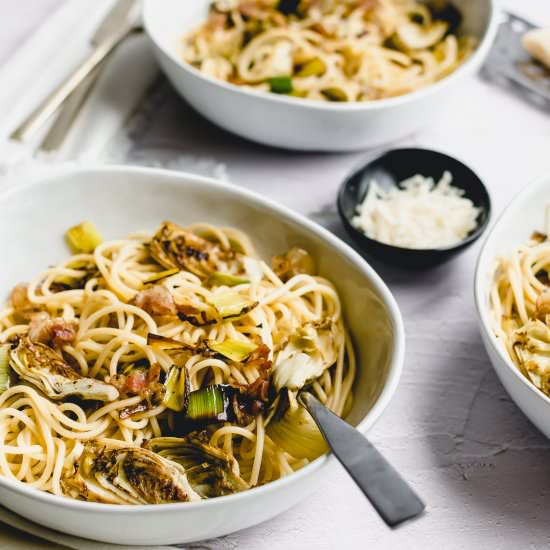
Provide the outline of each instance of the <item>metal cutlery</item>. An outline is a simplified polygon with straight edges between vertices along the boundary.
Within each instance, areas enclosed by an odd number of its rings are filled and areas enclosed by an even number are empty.
[[[316,423],[334,454],[344,467],[387,525],[394,528],[406,521],[414,518],[425,511],[425,504],[400,475],[362,434],[323,405],[311,393],[303,391],[299,394],[298,400],[308,411]]]
[[[531,58],[522,45],[521,40],[524,34],[535,27],[532,23],[516,15],[503,11],[497,35],[483,68],[483,72],[489,79],[502,81],[512,86],[518,91],[525,95],[545,101],[550,101],[550,70]]]
[[[72,73],[67,76],[30,114],[11,134],[10,138],[19,141],[23,141],[29,137],[55,112],[70,95],[108,55],[138,24],[139,12],[139,3],[135,0],[118,0],[97,29],[92,40],[93,50]],[[82,103],[84,91],[78,103]],[[74,105],[78,102],[74,99]],[[94,79],[90,79],[90,84]]]

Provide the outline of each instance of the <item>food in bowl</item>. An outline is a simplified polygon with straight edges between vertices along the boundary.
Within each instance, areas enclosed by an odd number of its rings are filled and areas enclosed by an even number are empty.
[[[351,220],[354,227],[370,238],[389,245],[414,249],[432,249],[452,246],[464,240],[478,225],[477,221],[480,211],[469,198],[463,196],[465,191],[452,185],[453,178],[451,172],[445,171],[437,184],[433,178],[417,174],[401,182],[390,190],[383,189],[375,181],[371,181],[365,198],[357,207],[357,215]]]
[[[75,254],[25,284],[16,286],[0,316],[0,425],[1,431],[0,472],[4,476],[57,495],[110,504],[153,504],[194,501],[235,493],[286,476],[327,451],[323,438],[308,414],[296,401],[297,392],[310,390],[338,415],[345,415],[351,407],[355,367],[353,347],[343,323],[339,296],[330,282],[315,275],[315,261],[305,250],[295,247],[272,259],[271,267],[257,255],[249,237],[239,230],[200,223],[184,228],[167,221],[152,235],[142,233],[105,243],[90,221],[71,228],[65,237]]]
[[[218,0],[212,2],[208,20],[181,39],[181,57],[207,76],[263,92],[271,92],[292,97],[339,102],[354,102],[369,101],[403,95],[425,87],[452,73],[475,49],[478,41],[471,35],[458,36],[453,33],[461,20],[460,12],[450,4],[438,1],[428,6],[415,0],[350,0],[343,2],[335,0]]]
[[[516,247],[508,257],[501,257],[497,264],[490,294],[490,307],[493,318],[493,329],[497,338],[504,347],[512,361],[531,383],[544,393],[550,396],[550,280],[548,276],[550,268],[550,242],[548,238],[550,231],[550,204],[546,209],[546,227],[543,233],[535,230],[526,244]]]

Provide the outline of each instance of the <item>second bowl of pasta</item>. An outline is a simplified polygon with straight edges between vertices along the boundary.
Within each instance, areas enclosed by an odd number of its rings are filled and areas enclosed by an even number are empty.
[[[318,2],[307,0],[241,0],[180,2],[176,0],[145,0],[144,5],[144,24],[162,68],[177,90],[195,109],[220,126],[239,135],[268,145],[303,150],[336,151],[355,150],[387,142],[413,132],[436,117],[460,82],[480,66],[491,44],[496,28],[496,13],[492,0],[425,3],[417,0],[335,1]]]
[[[491,361],[501,381],[512,398],[525,414],[546,436],[550,437],[550,367],[548,363],[548,350],[550,346],[550,282],[548,278],[550,267],[550,242],[548,236],[550,229],[550,177],[546,176],[525,188],[507,207],[492,229],[480,253],[475,278],[475,297],[483,340]]]

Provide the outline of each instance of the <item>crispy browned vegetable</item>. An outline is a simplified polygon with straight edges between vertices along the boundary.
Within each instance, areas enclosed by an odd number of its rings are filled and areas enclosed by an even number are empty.
[[[62,480],[62,486],[64,493],[74,498],[92,501],[116,504],[154,504],[200,500],[201,498],[192,488],[186,476],[185,469],[179,464],[161,456],[150,450],[136,447],[106,445],[97,440],[87,443],[73,474],[65,476]]]
[[[119,392],[114,386],[93,378],[83,377],[68,364],[55,350],[39,342],[33,342],[27,337],[21,337],[16,347],[10,351],[10,365],[19,377],[36,387],[53,400],[60,400],[70,396],[77,396],[86,400],[113,401],[119,396]]]
[[[211,498],[246,490],[250,486],[240,477],[237,461],[221,449],[209,445],[207,434],[198,432],[184,438],[168,437],[155,438],[146,443],[146,447],[163,457],[181,465],[185,470],[188,481],[195,491],[203,498]]]
[[[153,258],[166,269],[184,269],[193,273],[202,279],[208,278],[210,274],[218,270],[222,257],[228,255],[216,245],[198,236],[169,221],[163,223],[151,240],[150,252]]]

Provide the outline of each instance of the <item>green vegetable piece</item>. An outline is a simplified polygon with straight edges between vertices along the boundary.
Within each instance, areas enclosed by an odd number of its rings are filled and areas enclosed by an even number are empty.
[[[207,286],[237,286],[237,285],[250,283],[250,280],[245,278],[219,272],[215,271],[209,277],[206,282]]]
[[[270,85],[270,91],[274,93],[281,94],[286,94],[291,93],[293,89],[292,80],[290,76],[279,76],[267,79]]]
[[[189,393],[189,401],[185,419],[192,421],[206,422],[227,421],[230,415],[229,410],[231,398],[235,390],[229,386],[219,385],[211,385]]]
[[[307,94],[307,92],[300,90],[293,89],[288,95],[292,97],[301,98],[305,98]]]
[[[103,239],[92,222],[86,221],[69,229],[66,234],[66,240],[69,247],[73,253],[92,253],[98,245],[102,243]]]
[[[319,76],[325,73],[326,69],[325,64],[320,58],[316,57],[303,64],[299,71],[296,74],[296,76],[300,77]]]
[[[240,362],[245,360],[253,351],[257,349],[258,345],[248,342],[246,342],[230,339],[224,341],[219,343],[209,342],[208,347],[212,350],[233,361]]]
[[[0,347],[0,394],[4,393],[10,386],[10,373],[9,358],[9,354],[10,344],[5,344]]]
[[[328,88],[321,91],[321,92],[329,101],[338,102],[345,102],[348,100],[346,94],[341,90],[337,88]]]
[[[257,302],[253,302],[234,291],[211,295],[207,299],[208,303],[214,306],[222,318],[226,318],[244,315],[253,309],[257,304]]]
[[[166,392],[163,399],[163,404],[170,409],[178,412],[182,411],[187,407],[189,400],[189,382],[186,369],[173,366],[170,370],[165,383]]]
[[[143,284],[148,284],[157,282],[161,280],[173,276],[181,271],[177,268],[173,268],[156,273],[147,278],[143,282]]]

